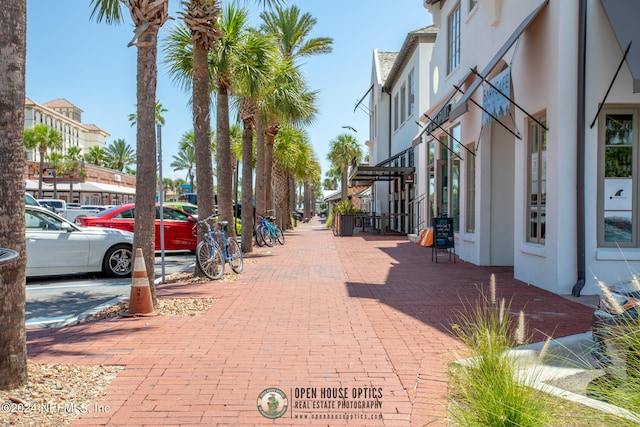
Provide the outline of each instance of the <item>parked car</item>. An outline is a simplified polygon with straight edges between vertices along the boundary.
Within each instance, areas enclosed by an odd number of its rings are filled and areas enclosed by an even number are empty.
[[[40,203],[51,211],[61,216],[70,221],[76,221],[77,217],[88,216],[94,216],[98,211],[97,209],[81,209],[79,204],[75,203],[68,203],[64,200],[60,199],[38,199],[39,204]]]
[[[88,228],[82,228],[43,207],[27,205],[25,211],[27,258],[26,276],[64,275],[97,272],[101,272],[114,277],[126,277],[131,274],[133,259],[133,234],[126,231],[98,227]]]
[[[197,219],[178,209],[167,206],[163,206],[164,230],[164,248],[168,251],[195,251],[197,243],[197,238],[193,228]],[[91,217],[78,218],[79,224],[83,226],[98,226],[125,230],[134,232],[134,217],[135,204],[124,204],[101,212]],[[160,221],[159,206],[156,206],[156,213],[155,250],[161,250],[160,237]]]
[[[37,206],[41,207],[41,205],[33,196],[28,193],[25,193],[25,204],[28,206]]]
[[[191,203],[185,202],[165,202],[164,201],[163,206],[167,206],[175,208],[183,211],[190,215],[191,215],[195,218],[197,218],[198,213],[198,209],[197,205]]]
[[[613,365],[615,360],[620,356],[620,349],[617,345],[621,335],[627,333],[631,327],[639,328],[640,292],[640,285],[636,279],[617,283],[608,288],[608,292],[604,292],[592,317],[592,332],[594,343],[592,354],[601,367],[605,368]],[[628,354],[627,349],[622,349],[624,353]]]

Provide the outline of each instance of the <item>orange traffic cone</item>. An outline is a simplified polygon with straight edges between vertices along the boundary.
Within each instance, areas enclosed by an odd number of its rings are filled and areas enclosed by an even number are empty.
[[[141,248],[137,248],[134,264],[134,269],[132,273],[132,280],[128,312],[123,315],[127,317],[144,316],[154,316],[157,314],[154,310],[153,305],[143,253]]]

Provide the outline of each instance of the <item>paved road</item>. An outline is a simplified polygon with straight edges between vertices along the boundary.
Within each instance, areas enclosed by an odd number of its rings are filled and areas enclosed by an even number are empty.
[[[27,281],[26,328],[51,327],[58,327],[75,321],[80,314],[104,305],[108,305],[118,298],[127,298],[130,293],[131,279],[115,279],[97,275],[85,275],[72,277],[32,279]],[[164,273],[165,277],[183,270],[193,264],[194,258],[193,254],[171,254],[164,257]],[[157,255],[155,267],[156,284],[161,281],[163,272],[161,256]]]

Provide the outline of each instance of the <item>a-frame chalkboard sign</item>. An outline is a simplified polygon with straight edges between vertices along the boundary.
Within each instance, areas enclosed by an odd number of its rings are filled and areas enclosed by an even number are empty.
[[[449,262],[451,259],[451,254],[453,253],[455,263],[455,244],[453,222],[453,218],[449,217],[435,217],[433,220],[434,237],[432,249],[432,260],[438,261],[438,251],[447,251],[449,254]]]

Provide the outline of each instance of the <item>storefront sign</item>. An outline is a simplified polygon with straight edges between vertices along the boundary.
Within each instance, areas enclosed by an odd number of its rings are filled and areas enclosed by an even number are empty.
[[[491,84],[483,83],[483,108],[487,111],[491,113],[494,117],[498,119],[510,113],[510,101],[509,97],[511,92],[510,83],[511,83],[510,74],[510,68],[507,68],[490,80]],[[482,116],[482,124],[483,126],[494,120],[490,115],[483,111]]]

